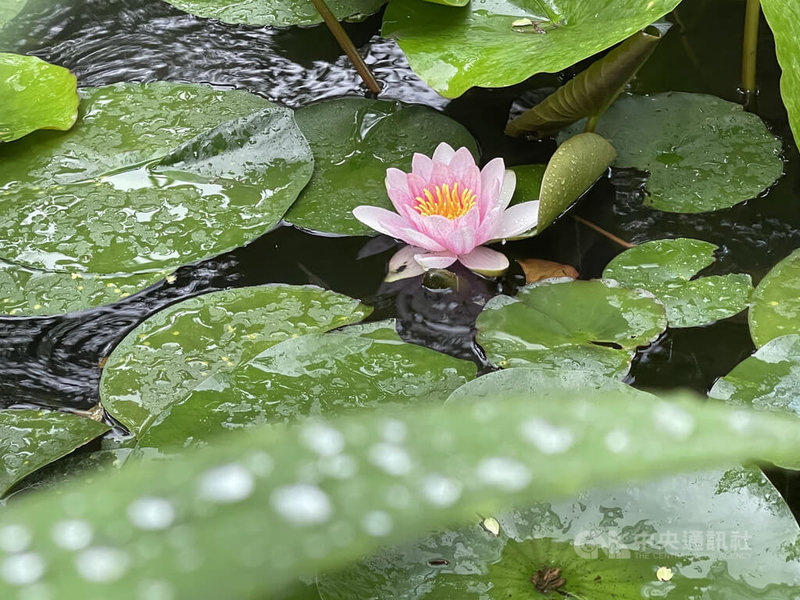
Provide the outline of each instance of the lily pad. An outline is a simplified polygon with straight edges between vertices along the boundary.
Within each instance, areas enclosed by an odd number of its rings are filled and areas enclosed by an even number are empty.
[[[751,306],[748,316],[750,333],[756,347],[761,347],[771,340],[780,336],[800,332],[800,250],[795,250],[792,254],[778,263],[761,281],[753,293]]]
[[[800,144],[800,72],[798,68],[800,61],[800,46],[796,43],[800,36],[800,8],[797,4],[780,0],[761,0],[761,5],[766,19],[773,33],[778,61],[782,67],[781,84],[781,95],[787,110],[791,127],[796,141]]]
[[[311,25],[323,22],[323,20],[310,1],[294,0],[165,0],[180,10],[200,17],[216,19],[222,22],[257,26],[270,25],[274,26]],[[363,18],[379,10],[386,0],[326,0],[327,5],[339,20],[350,18],[354,19]]]
[[[619,600],[636,600],[653,597],[679,599],[706,597],[743,598],[768,597],[777,600],[794,600],[800,579],[800,562],[789,550],[800,533],[790,511],[775,488],[758,469],[737,467],[726,472],[718,471],[675,477],[635,487],[585,492],[572,501],[542,504],[492,517],[497,534],[476,523],[468,528],[437,533],[415,542],[381,552],[344,571],[318,578],[322,600],[380,600],[387,598],[505,600],[509,598],[613,598]],[[549,570],[551,582],[564,581],[557,588],[544,585]],[[677,499],[674,490],[683,490]]]
[[[0,256],[23,266],[51,271],[111,274],[159,271],[218,254],[252,241],[276,225],[310,177],[314,165],[311,153],[290,112],[244,91],[224,91],[201,85],[155,83],[151,84],[123,84],[83,90],[79,122],[67,133],[38,132],[22,141],[0,147],[3,170],[0,176],[0,227],[5,232],[0,242]]]
[[[74,124],[78,115],[78,98],[76,78],[70,71],[62,67],[50,64],[36,57],[5,53],[0,53],[0,105],[4,106],[0,118],[0,142],[8,142],[21,138],[38,129],[69,130]],[[2,23],[2,12],[0,12],[0,26]]]
[[[784,412],[800,416],[800,334],[791,334],[772,339],[733,369],[729,374],[717,381],[709,392],[709,396],[737,406],[744,406],[776,412]]]
[[[478,154],[475,140],[463,126],[431,108],[392,101],[371,100],[359,98],[343,98],[312,104],[297,111],[296,118],[313,151],[316,166],[311,181],[286,215],[286,220],[296,226],[314,231],[344,235],[375,235],[375,231],[356,220],[351,211],[359,205],[372,205],[394,210],[385,188],[386,171],[390,166],[410,172],[414,152],[430,155],[441,142],[446,142],[455,148],[466,146],[476,158]]]
[[[650,195],[644,202],[653,208],[667,212],[698,213],[719,210],[756,197],[775,182],[783,174],[782,146],[780,140],[770,133],[761,119],[753,113],[745,112],[741,105],[703,94],[670,92],[648,96],[622,96],[599,118],[595,131],[609,140],[617,152],[616,166],[637,168],[651,173],[645,186]],[[565,139],[583,128],[583,121],[563,131],[558,139]]]
[[[281,424],[312,416],[355,413],[380,406],[415,404],[440,404],[456,389],[475,376],[476,368],[473,363],[451,357],[424,347],[403,342],[395,333],[393,340],[366,331],[367,335],[331,334],[306,335],[275,345],[234,369],[215,373],[194,387],[190,394],[173,403],[143,432],[139,446],[163,449],[204,443],[221,431],[246,428],[266,424]]]
[[[622,394],[652,396],[623,383],[616,376],[601,371],[541,362],[515,368],[509,368],[489,373],[466,383],[454,391],[447,400],[447,404],[480,400],[490,400],[499,396],[533,394],[534,389],[537,397],[560,394],[567,390],[574,391],[596,390],[613,391]]]
[[[169,275],[170,271],[114,275],[100,275],[76,272],[69,273],[34,270],[0,260],[0,314],[15,315],[51,315],[79,311],[88,308],[112,303],[125,298],[143,289]]]
[[[446,7],[416,0],[391,0],[384,15],[382,35],[396,39],[408,58],[411,68],[434,89],[445,97],[457,97],[471,87],[502,87],[516,84],[539,72],[557,72],[612,46],[651,24],[677,6],[680,0],[656,0],[646,3],[635,0],[604,0],[588,3],[582,0],[485,0],[460,8]]]
[[[606,267],[603,273],[604,277],[616,280],[624,286],[649,290],[665,305],[670,327],[695,327],[733,316],[747,308],[752,290],[752,281],[748,274],[730,274],[693,279],[699,272],[713,263],[716,245],[696,239],[679,238],[650,241],[625,251],[613,259]]]
[[[159,312],[135,328],[114,350],[106,362],[100,385],[101,400],[105,409],[135,434],[139,434],[170,406],[190,396],[195,388],[211,377],[232,371],[273,345],[292,337],[324,331],[361,320],[372,310],[351,298],[310,286],[268,285],[215,292],[186,300]]]
[[[4,466],[0,471],[0,497],[6,494],[16,483],[37,470],[75,450],[110,430],[108,425],[90,419],[67,413],[50,411],[5,409],[0,411],[0,458]]]
[[[141,600],[143,590],[169,591],[176,598],[271,598],[298,580],[321,571],[335,572],[377,548],[412,540],[445,523],[473,524],[476,513],[495,514],[501,507],[528,505],[533,502],[568,497],[597,486],[631,485],[631,479],[659,478],[675,473],[729,465],[749,459],[781,461],[796,458],[800,449],[796,418],[699,402],[684,395],[670,402],[589,392],[544,398],[498,398],[464,407],[407,406],[336,418],[315,418],[295,426],[263,428],[234,434],[200,451],[187,451],[170,460],[146,461],[21,500],[0,511],[0,541],[24,540],[24,552],[5,555],[0,597],[18,598],[20,589],[57,590],[60,597],[87,600]],[[540,448],[542,432],[554,429],[573,435],[570,446]],[[658,492],[666,506],[681,505],[673,482]],[[740,488],[737,478],[727,478],[718,488]],[[784,535],[795,534],[788,521],[781,523]],[[75,541],[64,531],[85,533]],[[769,571],[763,577],[777,577],[783,573]],[[771,556],[783,557],[773,545]],[[681,492],[693,488],[689,479]]]
[[[524,366],[525,362],[585,369],[609,375],[625,375],[635,347],[648,345],[666,329],[667,323],[664,307],[649,292],[624,288],[609,280],[580,281],[568,280],[544,280],[524,287],[516,297],[496,296],[489,301],[477,319],[477,340],[492,363],[498,366]]]

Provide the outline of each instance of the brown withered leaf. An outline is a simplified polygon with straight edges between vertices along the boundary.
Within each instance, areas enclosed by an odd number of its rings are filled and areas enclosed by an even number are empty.
[[[533,283],[544,279],[565,277],[575,279],[579,277],[578,271],[572,266],[547,260],[532,258],[526,259],[518,259],[517,261],[522,268],[526,278],[526,283]]]

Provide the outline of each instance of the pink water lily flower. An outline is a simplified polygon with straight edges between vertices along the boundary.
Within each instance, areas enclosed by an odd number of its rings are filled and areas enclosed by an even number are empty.
[[[386,184],[388,194],[397,212],[367,205],[355,208],[352,213],[360,221],[375,230],[406,242],[409,246],[400,250],[390,261],[390,272],[402,270],[402,277],[414,276],[428,269],[445,269],[457,261],[473,271],[487,275],[498,275],[508,268],[509,262],[505,254],[486,248],[483,244],[515,237],[534,228],[538,222],[539,201],[531,201],[509,206],[516,183],[515,172],[506,170],[502,158],[494,158],[480,171],[469,150],[463,147],[456,151],[446,143],[441,143],[430,158],[417,152],[413,157],[411,174],[392,168],[387,169]]]

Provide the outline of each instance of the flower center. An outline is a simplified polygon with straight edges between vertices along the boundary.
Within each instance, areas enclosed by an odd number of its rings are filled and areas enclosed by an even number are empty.
[[[455,182],[451,188],[449,184],[437,185],[431,189],[425,188],[422,195],[415,197],[417,203],[414,208],[420,215],[425,216],[439,215],[451,220],[464,216],[476,205],[476,194],[470,189],[459,190],[459,183]]]

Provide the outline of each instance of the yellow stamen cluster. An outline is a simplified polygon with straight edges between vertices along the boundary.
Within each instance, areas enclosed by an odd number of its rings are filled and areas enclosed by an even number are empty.
[[[459,183],[455,182],[451,188],[449,184],[437,185],[431,189],[425,188],[422,195],[415,198],[417,204],[414,209],[422,216],[440,215],[452,220],[467,214],[475,205],[477,197],[471,189],[459,190]]]

